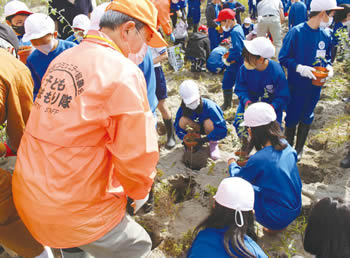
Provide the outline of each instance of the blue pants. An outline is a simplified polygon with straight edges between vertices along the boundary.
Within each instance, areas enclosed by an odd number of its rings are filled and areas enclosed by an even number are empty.
[[[209,28],[208,31],[210,43],[210,46],[211,50],[212,50],[218,46],[220,42],[220,35],[216,29],[214,28]]]
[[[307,87],[300,87],[300,85],[297,89],[290,84],[290,90],[291,98],[290,102],[287,106],[286,114],[287,114],[285,119],[286,127],[292,127],[296,126],[300,122],[307,124],[312,124],[314,117],[314,109],[320,98],[321,87],[312,85],[310,81],[310,85],[302,85]]]
[[[243,63],[234,63],[229,66],[224,73],[224,75],[222,83],[222,89],[224,90],[233,89],[233,87],[236,81],[236,77],[242,64]]]
[[[201,16],[200,3],[201,5],[200,0],[190,0],[188,3],[188,14],[187,18],[190,19],[192,19],[193,24],[199,24]]]
[[[242,121],[243,123],[243,116],[245,109],[245,105],[240,102],[236,112],[235,118],[233,124],[236,130],[237,135],[240,137],[241,137],[242,131],[240,133],[239,128]],[[282,119],[283,110],[276,110],[277,120],[281,125]]]

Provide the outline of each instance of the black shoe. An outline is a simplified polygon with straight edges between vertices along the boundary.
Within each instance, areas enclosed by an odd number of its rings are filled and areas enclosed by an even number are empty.
[[[144,212],[147,213],[148,213],[153,210],[154,206],[154,185],[153,183],[151,190],[149,194],[149,197],[147,201],[143,206],[143,208],[142,206]]]
[[[294,139],[296,130],[296,126],[290,128],[288,127],[286,127],[285,130],[285,135],[288,142],[291,147],[293,147],[294,143]]]
[[[1,254],[5,251],[3,247],[1,245],[0,247],[0,254]]]
[[[298,157],[298,161],[300,161],[302,157],[303,153],[303,149],[308,135],[310,129],[310,125],[300,122],[298,128],[296,144],[295,149],[297,152]]]
[[[224,111],[231,108],[232,106],[232,90],[224,90],[223,93],[224,103],[222,107],[221,107]]]
[[[176,143],[175,139],[173,123],[172,119],[167,120],[163,119],[164,123],[167,130],[167,142],[165,146],[165,148],[169,150],[175,147]]]
[[[345,158],[341,161],[340,166],[340,167],[345,168],[350,168],[350,148]]]

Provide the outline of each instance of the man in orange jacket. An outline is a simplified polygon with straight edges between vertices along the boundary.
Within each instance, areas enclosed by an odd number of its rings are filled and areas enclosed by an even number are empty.
[[[64,52],[52,61],[42,81],[42,85],[29,118],[18,153],[18,157],[13,178],[13,186],[14,200],[19,214],[34,237],[42,244],[57,248],[65,248],[78,247],[96,257],[146,257],[151,250],[151,240],[144,229],[126,214],[127,197],[134,200],[135,213],[146,201],[155,175],[155,168],[159,157],[154,119],[147,100],[146,83],[142,72],[136,65],[139,59],[144,57],[145,46],[158,47],[166,46],[165,42],[157,31],[157,10],[149,0],[118,0],[110,3],[100,21],[100,31],[90,30],[85,38],[79,45]]]

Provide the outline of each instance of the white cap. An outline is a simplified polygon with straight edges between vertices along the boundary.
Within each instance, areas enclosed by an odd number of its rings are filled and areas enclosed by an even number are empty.
[[[5,5],[4,10],[5,17],[6,17],[18,14],[32,14],[32,12],[30,12],[28,7],[27,7],[25,3],[24,3],[20,1],[14,0],[9,2]]]
[[[99,5],[92,11],[91,15],[91,19],[90,28],[88,29],[95,30],[99,30],[100,28],[99,26],[100,20],[103,15],[104,14],[107,7],[110,3],[111,2],[106,2],[104,3]]]
[[[317,12],[330,10],[334,10],[345,9],[342,7],[338,7],[337,4],[336,0],[312,0],[311,5],[310,3],[310,8],[311,12]]]
[[[84,31],[85,32],[89,29],[90,25],[90,20],[87,15],[82,14],[80,14],[74,17],[72,26],[75,29],[79,29]]]
[[[217,203],[221,205],[230,209],[234,209],[236,212],[235,216],[235,220],[236,224],[240,227],[244,225],[243,216],[241,211],[249,211],[253,210],[254,206],[254,190],[251,184],[247,181],[239,177],[229,177],[222,180],[214,197]],[[238,223],[237,216],[239,214],[241,223]]]
[[[198,86],[193,80],[186,80],[180,84],[179,91],[180,95],[182,98],[185,104],[190,104],[199,99],[200,97]]]
[[[48,34],[53,34],[55,31],[55,24],[53,20],[47,15],[39,13],[35,13],[31,15],[25,20],[24,26],[25,28],[25,33],[23,37],[23,41],[29,41],[34,39],[38,39]]]
[[[258,102],[253,104],[252,104],[245,110],[244,115],[244,120],[241,124],[241,126],[254,127],[256,127],[266,125],[276,120],[277,118],[274,108],[269,104],[264,102]]]
[[[254,24],[253,31],[251,32],[255,35],[257,35],[258,24]]]
[[[250,41],[246,40],[243,41],[244,43],[245,48],[249,51],[248,52],[254,55],[258,55],[264,58],[270,58],[274,56],[275,54],[275,48],[270,40],[264,37],[258,37]]]
[[[244,20],[244,23],[247,24],[251,24],[252,22],[250,18],[248,17],[247,16]]]

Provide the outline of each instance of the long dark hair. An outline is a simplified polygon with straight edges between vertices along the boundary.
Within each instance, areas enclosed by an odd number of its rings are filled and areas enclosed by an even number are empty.
[[[286,148],[288,144],[281,142],[281,140],[286,138],[285,137],[281,131],[280,124],[276,121],[274,121],[266,125],[255,127],[251,127],[252,136],[251,137],[251,144],[253,144],[257,151],[262,150],[260,149],[264,148],[268,141],[270,141],[274,149],[280,151]]]
[[[215,203],[215,207],[211,211],[210,215],[197,226],[194,232],[196,236],[201,229],[210,228],[222,229],[228,227],[228,229],[225,233],[224,238],[224,245],[226,252],[232,257],[236,256],[231,252],[230,245],[236,253],[241,255],[245,257],[254,258],[255,256],[246,247],[244,243],[244,236],[245,234],[249,235],[252,239],[256,241],[257,237],[254,231],[254,223],[255,219],[253,211],[242,211],[244,223],[242,227],[237,227],[235,220],[235,210],[225,207],[216,202]]]
[[[251,65],[256,65],[256,61],[262,56],[258,55],[255,55],[250,53],[246,48],[247,47],[244,47],[242,53],[242,55],[245,61],[249,63]]]
[[[350,4],[342,4],[338,6],[345,8],[341,10],[337,10],[335,13],[334,18],[334,20],[337,24],[337,22],[341,22],[348,17],[347,16],[347,15],[350,11]]]
[[[345,203],[341,200],[336,200],[327,197],[319,201],[313,208],[305,231],[304,244],[304,249],[308,252],[315,255],[318,258],[343,258],[350,257],[350,205]]]

